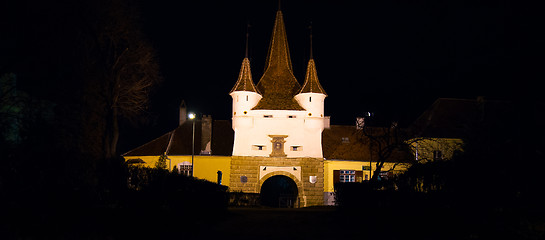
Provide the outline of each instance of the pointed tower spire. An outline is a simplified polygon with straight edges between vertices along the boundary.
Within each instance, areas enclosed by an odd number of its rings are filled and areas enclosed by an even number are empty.
[[[259,93],[253,82],[251,73],[250,62],[248,58],[248,50],[249,28],[250,26],[248,22],[247,27],[246,35],[245,52],[245,57],[243,60],[239,74],[238,80],[237,81],[235,85],[230,92],[231,93],[235,91],[245,91],[254,92],[259,94]]]
[[[315,62],[313,58],[312,33],[312,25],[309,26],[310,32],[310,59],[307,66],[307,69],[305,77],[305,81],[299,93],[320,93],[326,95],[327,95],[320,84],[318,79],[316,67]]]
[[[320,93],[326,95],[327,95],[320,84],[318,79],[316,67],[315,62],[313,58],[311,58],[308,63],[305,77],[305,81],[302,88],[301,89],[300,93]]]
[[[238,80],[237,81],[235,85],[230,92],[231,93],[235,91],[247,91],[252,92],[259,93],[253,82],[251,72],[249,59],[246,56],[243,60],[239,74]]]
[[[266,61],[264,74],[257,85],[258,90],[263,94],[263,98],[254,109],[283,110],[304,110],[293,98],[296,93],[300,90],[300,85],[293,74],[291,61],[282,12],[278,9],[276,16]]]

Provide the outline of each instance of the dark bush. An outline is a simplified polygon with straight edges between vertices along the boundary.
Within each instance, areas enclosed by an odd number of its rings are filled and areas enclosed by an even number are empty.
[[[432,198],[431,194],[427,194],[416,192],[400,191],[393,188],[386,188],[383,186],[388,186],[394,184],[390,181],[384,181],[380,183],[363,182],[361,183],[339,183],[335,184],[335,199],[336,203],[339,208],[354,209],[366,209],[370,208],[377,209],[401,209],[418,207],[424,204],[429,205],[431,204],[426,202]],[[437,200],[440,198],[440,194],[434,194],[433,198]]]
[[[229,202],[229,206],[238,207],[244,206],[246,207],[250,206],[252,207],[259,206],[260,204],[260,194],[258,193],[245,193],[240,191],[238,192],[230,192],[229,195],[230,197]]]
[[[205,180],[202,180],[161,169],[137,167],[129,167],[129,175],[127,195],[122,203],[127,206],[151,206],[179,210],[191,210],[222,211],[227,208],[229,197],[226,186],[219,185]]]

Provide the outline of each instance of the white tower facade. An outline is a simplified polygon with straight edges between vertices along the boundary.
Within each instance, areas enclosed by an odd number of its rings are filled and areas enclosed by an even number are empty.
[[[327,96],[318,82],[314,60],[310,59],[303,88],[293,75],[286,34],[281,11],[277,11],[276,18],[266,63],[266,69],[256,88],[252,81],[249,62],[248,58],[244,58],[238,81],[230,94],[233,101],[232,117],[235,136],[232,156],[280,157],[295,158],[303,157],[323,158],[321,137],[325,122],[328,118],[324,117],[324,101]]]

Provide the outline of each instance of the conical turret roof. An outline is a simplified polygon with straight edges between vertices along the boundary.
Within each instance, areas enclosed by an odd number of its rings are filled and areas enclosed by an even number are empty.
[[[311,58],[308,63],[307,68],[305,79],[305,81],[302,88],[301,89],[300,93],[320,93],[326,95],[327,95],[320,84],[318,79],[317,72],[314,59],[312,58]]]
[[[246,56],[243,60],[239,74],[238,80],[230,92],[231,93],[235,91],[247,91],[259,93],[259,92],[253,82],[251,72],[249,59]]]
[[[282,13],[279,9],[276,14],[275,22],[272,34],[265,66],[265,71],[258,84],[257,87],[263,97],[257,105],[252,109],[256,110],[260,109],[275,110],[305,110],[297,102],[293,96],[298,93],[301,88],[299,83],[293,74],[287,39]]]

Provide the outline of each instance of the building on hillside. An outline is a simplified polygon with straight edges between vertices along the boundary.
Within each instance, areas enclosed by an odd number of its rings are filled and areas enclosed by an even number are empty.
[[[230,191],[261,194],[262,204],[274,206],[298,206],[302,207],[329,204],[333,204],[333,183],[338,182],[360,182],[371,178],[373,171],[373,157],[368,147],[358,139],[358,130],[356,126],[330,126],[329,118],[324,111],[324,102],[327,95],[318,78],[316,64],[311,52],[303,85],[296,79],[293,72],[282,12],[277,10],[264,72],[256,85],[253,80],[248,55],[243,60],[238,78],[229,94],[232,98],[232,119],[231,126],[227,127],[227,121],[213,121],[208,115],[199,120],[185,120],[185,105],[180,107],[180,124],[178,128],[150,142],[123,155],[128,161],[153,166],[161,154],[168,157],[169,170],[176,167],[199,178],[216,181],[223,175],[221,182],[229,187]],[[392,174],[407,168],[407,163],[392,162],[385,165],[384,169]],[[195,151],[190,150],[195,137]]]
[[[441,160],[450,160],[458,152],[463,152],[464,143],[475,133],[475,124],[483,120],[489,105],[497,109],[495,101],[484,100],[484,98],[480,97],[476,99],[464,99],[442,98],[437,99],[419,118],[417,118],[411,127],[414,139],[410,139],[415,161],[420,162],[425,162]],[[501,110],[505,107],[502,102]]]
[[[411,142],[415,160],[419,162],[424,162],[440,160],[449,160],[453,158],[457,152],[463,152],[468,140],[473,142],[474,146],[479,139],[479,136],[487,136],[489,133],[482,131],[487,131],[494,132],[498,129],[503,129],[503,133],[493,138],[498,139],[504,138],[507,136],[516,136],[518,131],[516,127],[506,127],[512,124],[515,120],[516,115],[513,103],[509,101],[486,99],[482,96],[475,99],[438,98],[419,118],[417,118],[411,127],[413,138],[409,140]]]

